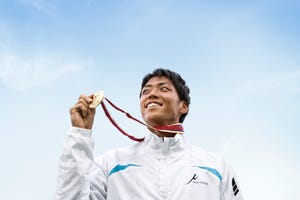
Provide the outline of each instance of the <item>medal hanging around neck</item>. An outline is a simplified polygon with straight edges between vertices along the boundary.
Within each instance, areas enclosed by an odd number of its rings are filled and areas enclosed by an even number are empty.
[[[132,116],[127,112],[126,112],[115,105],[109,100],[105,97],[104,96],[104,91],[100,91],[96,93],[95,92],[92,103],[88,106],[91,108],[96,108],[100,103],[105,113],[105,114],[112,124],[124,135],[135,141],[140,142],[144,140],[144,138],[137,138],[125,132],[115,121],[111,116],[104,102],[105,99],[113,108],[123,113],[129,118],[147,127],[151,130],[151,131],[160,133],[159,132],[179,134],[183,134],[185,132],[181,123],[164,126],[156,126],[154,127],[147,124]]]

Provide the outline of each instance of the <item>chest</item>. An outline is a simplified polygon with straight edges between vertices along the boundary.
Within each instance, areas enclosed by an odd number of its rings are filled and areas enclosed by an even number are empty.
[[[153,157],[147,156],[124,161],[115,165],[110,171],[108,179],[108,199],[173,199],[171,200],[182,199],[188,200],[191,199],[220,199],[221,182],[222,178],[216,167],[209,163],[183,155],[181,156],[166,156],[162,155]]]

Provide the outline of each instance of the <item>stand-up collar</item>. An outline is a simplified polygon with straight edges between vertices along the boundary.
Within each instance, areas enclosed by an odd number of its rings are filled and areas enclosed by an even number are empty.
[[[183,150],[186,146],[186,142],[184,136],[181,134],[177,134],[173,137],[160,137],[155,134],[151,132],[147,135],[149,136],[146,136],[144,141],[146,146],[146,149],[152,151],[166,155],[166,154],[175,153]]]

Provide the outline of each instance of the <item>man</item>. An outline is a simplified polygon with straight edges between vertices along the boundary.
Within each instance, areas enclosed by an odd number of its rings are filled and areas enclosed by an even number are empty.
[[[243,200],[241,193],[233,171],[220,156],[206,152],[200,148],[192,145],[186,141],[183,134],[149,128],[149,133],[143,141],[127,148],[119,149],[114,149],[94,160],[93,153],[94,142],[90,136],[96,109],[88,107],[93,100],[93,95],[87,96],[81,95],[78,101],[70,110],[72,128],[68,134],[66,144],[60,160],[60,168],[57,187],[57,199],[70,199],[115,200],[119,199],[126,200],[154,200],[159,199],[182,200],[198,199],[209,200]],[[188,113],[190,101],[189,88],[179,74],[169,70],[160,68],[145,76],[142,82],[140,94],[140,107],[143,119],[151,127],[167,127],[180,126]]]

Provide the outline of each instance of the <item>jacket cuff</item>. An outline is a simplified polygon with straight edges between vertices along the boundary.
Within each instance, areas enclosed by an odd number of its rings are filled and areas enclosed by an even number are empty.
[[[86,137],[91,138],[92,134],[92,130],[90,129],[81,128],[77,127],[72,127],[70,131],[70,133],[76,133]]]

